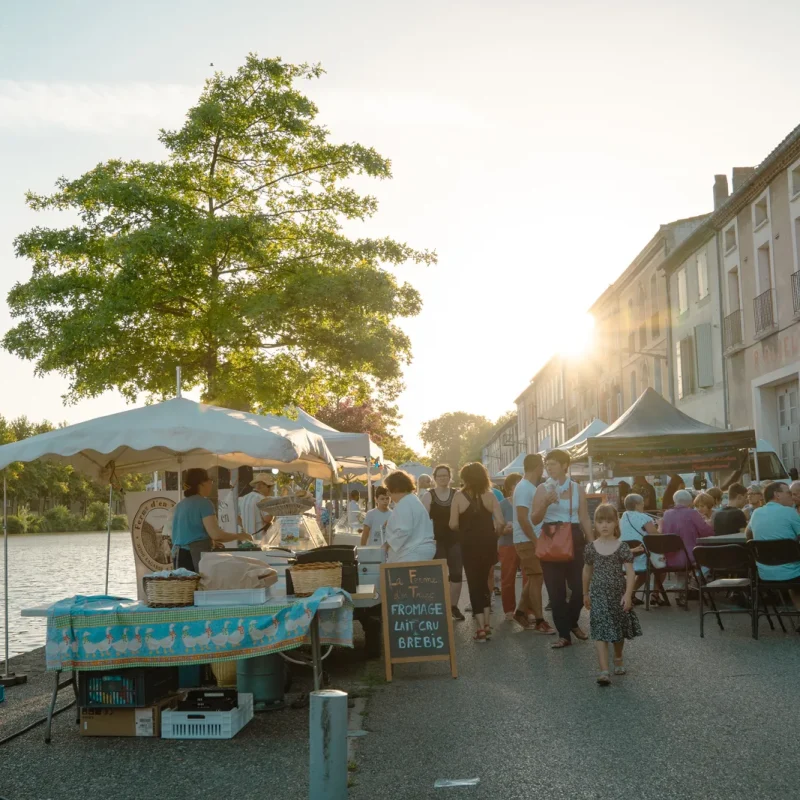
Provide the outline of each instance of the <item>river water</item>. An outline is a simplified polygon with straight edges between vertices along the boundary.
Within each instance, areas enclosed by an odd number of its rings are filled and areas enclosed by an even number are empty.
[[[11,656],[45,645],[46,618],[20,617],[21,608],[49,604],[63,598],[78,594],[91,595],[104,593],[107,533],[65,533],[58,534],[16,535],[8,537],[9,565],[9,650]],[[130,532],[112,532],[109,583],[109,595],[136,598],[136,577]],[[0,585],[0,631],[4,631],[4,601]],[[3,551],[0,546],[0,584],[2,583]],[[4,638],[0,635],[0,659],[4,654]]]

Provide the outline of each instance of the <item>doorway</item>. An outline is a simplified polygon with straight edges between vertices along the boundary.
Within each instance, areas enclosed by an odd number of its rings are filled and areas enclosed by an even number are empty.
[[[794,468],[800,469],[800,410],[797,405],[800,394],[797,380],[789,383],[779,385],[775,387],[775,392],[777,408],[780,456],[787,470]]]

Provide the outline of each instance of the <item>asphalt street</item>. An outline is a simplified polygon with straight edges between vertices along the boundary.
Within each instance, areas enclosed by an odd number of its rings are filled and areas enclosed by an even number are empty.
[[[452,679],[439,664],[398,665],[393,683],[379,689],[371,701],[365,727],[372,732],[359,743],[353,800],[413,798],[512,800],[516,798],[665,800],[669,798],[786,799],[800,797],[799,717],[800,701],[800,635],[771,632],[762,619],[760,641],[749,638],[749,616],[726,617],[724,633],[707,617],[706,639],[700,639],[696,601],[688,613],[675,607],[638,611],[645,634],[627,648],[628,674],[606,688],[597,687],[594,643],[584,641],[562,651],[549,650],[551,639],[500,621],[491,643],[471,642],[471,622],[456,624],[459,678]],[[436,779],[480,778],[478,787],[433,789]]]

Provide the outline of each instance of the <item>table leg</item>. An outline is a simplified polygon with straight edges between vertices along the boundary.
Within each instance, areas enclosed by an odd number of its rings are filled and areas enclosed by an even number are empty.
[[[72,686],[75,698],[76,710],[76,716],[75,720],[76,724],[80,724],[80,705],[79,698],[78,675],[78,671],[74,669],[72,671]]]
[[[59,678],[61,671],[57,670],[54,674],[54,681],[53,692],[50,706],[48,710],[47,723],[45,734],[45,743],[49,744],[51,741],[51,728],[53,715],[60,686],[59,682]]]
[[[322,669],[321,648],[319,634],[319,616],[317,612],[312,618],[310,625],[310,632],[312,660],[314,691],[319,691],[322,687]]]

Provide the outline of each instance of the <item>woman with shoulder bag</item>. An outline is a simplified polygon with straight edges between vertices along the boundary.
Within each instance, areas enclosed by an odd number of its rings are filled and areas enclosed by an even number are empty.
[[[554,621],[560,639],[550,646],[556,650],[570,646],[572,635],[581,640],[589,638],[578,624],[583,605],[582,588],[583,557],[585,544],[594,540],[584,489],[568,477],[570,458],[566,452],[556,449],[547,454],[544,464],[550,478],[537,488],[533,503],[531,519],[535,527],[539,527],[536,554],[541,563]],[[572,593],[567,601],[567,587]]]
[[[631,552],[634,556],[633,568],[636,575],[634,593],[645,583],[647,575],[647,558],[643,544],[643,535],[654,535],[659,533],[656,523],[651,516],[644,512],[644,498],[637,494],[629,494],[625,499],[625,510],[620,519],[620,529],[622,541],[626,541],[630,544],[634,541],[641,543],[638,547],[631,546]],[[659,605],[659,592],[664,593],[661,577],[655,573],[654,578],[655,588],[651,595],[650,604]],[[653,553],[651,557],[652,568],[663,569],[666,565],[665,556]],[[641,605],[642,601],[634,598],[634,604]]]

